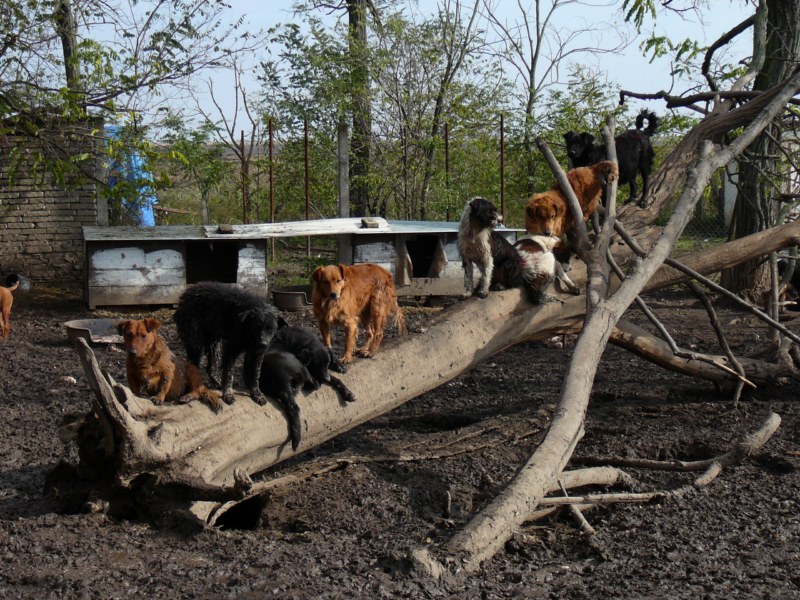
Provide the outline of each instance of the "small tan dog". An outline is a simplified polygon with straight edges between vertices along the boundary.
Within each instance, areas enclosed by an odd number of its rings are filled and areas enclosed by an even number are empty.
[[[12,292],[16,290],[20,285],[20,281],[18,280],[10,287],[4,287],[0,286],[0,336],[3,340],[8,337],[10,330],[10,321],[11,309],[13,302],[13,297]]]
[[[391,274],[386,268],[371,264],[362,264],[351,266],[341,264],[318,267],[312,274],[313,287],[312,294],[313,312],[318,322],[323,341],[327,347],[331,348],[330,326],[336,323],[345,327],[345,352],[340,362],[346,364],[352,362],[358,331],[359,320],[366,330],[367,336],[365,345],[358,352],[359,356],[370,357],[378,353],[383,337],[387,318],[393,314],[395,325],[400,333],[406,333],[407,329],[403,313],[397,302],[397,297]]]
[[[148,318],[141,320],[125,320],[117,323],[118,332],[123,336],[123,342],[127,353],[126,366],[128,383],[132,391],[137,394],[148,394],[153,403],[160,405],[166,400],[187,403],[198,399],[204,402],[215,412],[222,410],[223,404],[219,395],[205,387],[199,370],[194,365],[183,359],[175,357],[157,331],[161,324],[157,319]]]

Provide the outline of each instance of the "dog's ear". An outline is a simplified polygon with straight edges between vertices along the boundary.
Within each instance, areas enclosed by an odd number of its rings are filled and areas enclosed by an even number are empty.
[[[277,321],[277,325],[278,329],[281,329],[289,326],[288,322],[282,317],[280,316],[276,317]]]
[[[566,142],[568,144],[572,141],[576,134],[573,131],[569,131],[563,134],[563,138]]]
[[[323,268],[322,266],[318,266],[314,271],[311,276],[312,281],[317,282],[321,281],[321,276]]]
[[[125,320],[117,322],[116,327],[117,325],[117,330],[120,335],[124,335],[125,331],[129,328],[131,321],[129,320]]]
[[[585,132],[581,134],[581,138],[582,140],[587,146],[593,144],[593,143],[595,139],[594,137],[591,133]]]
[[[143,322],[147,331],[151,333],[159,329],[161,323],[158,319],[152,318],[145,318]]]
[[[347,267],[347,266],[341,263],[337,266],[339,267],[341,277],[343,281],[346,280],[345,275]]]

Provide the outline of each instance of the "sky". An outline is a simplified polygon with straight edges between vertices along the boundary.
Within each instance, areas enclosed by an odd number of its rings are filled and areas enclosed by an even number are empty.
[[[620,55],[606,54],[583,55],[581,61],[589,66],[607,72],[609,80],[617,82],[623,89],[646,93],[675,89],[675,94],[686,88],[684,84],[675,85],[670,75],[670,65],[668,59],[659,59],[651,63],[640,47],[640,42],[650,30],[675,40],[691,37],[704,45],[716,39],[751,14],[752,10],[743,0],[712,0],[713,10],[706,10],[702,24],[693,15],[683,18],[673,15],[659,15],[655,24],[648,22],[640,39],[629,45]],[[286,23],[295,19],[292,10],[293,0],[231,0],[230,15],[232,19],[243,17],[251,29],[267,29],[279,23]],[[594,21],[613,21],[622,25],[622,16],[617,12],[621,2],[594,0],[588,3],[576,2],[559,10],[553,23],[558,27],[575,28]],[[223,91],[233,89],[233,77],[223,72],[215,72],[212,77],[215,91],[223,110],[230,115],[234,112],[234,95]],[[510,19],[518,18],[517,1],[499,0],[498,12]],[[433,12],[437,3],[431,0],[419,0],[417,4],[420,11]],[[749,32],[740,43],[745,55],[749,54]],[[249,92],[259,89],[254,79],[244,81]],[[254,55],[249,58],[255,67],[258,57]]]

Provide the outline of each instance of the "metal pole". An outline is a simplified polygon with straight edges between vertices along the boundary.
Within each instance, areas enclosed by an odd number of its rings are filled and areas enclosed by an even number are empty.
[[[271,117],[268,121],[268,137],[269,173],[269,186],[270,208],[270,222],[274,224],[275,216],[274,176],[274,154],[273,121]],[[274,261],[275,255],[275,238],[271,238],[271,255]]]
[[[504,224],[506,218],[505,195],[505,156],[504,133],[504,116],[501,112],[500,117],[500,191],[501,213]]]
[[[305,216],[306,220],[310,220],[310,167],[309,144],[309,134],[308,119],[304,118],[304,143],[305,165]],[[307,257],[310,258],[311,254],[311,239],[309,235],[307,238]]]
[[[241,156],[242,195],[242,207],[243,215],[242,219],[244,224],[249,224],[248,208],[247,179],[248,175],[247,170],[247,162],[245,154],[244,137],[244,130],[241,130],[240,146]]]
[[[444,128],[444,136],[445,168],[445,182],[446,204],[446,221],[450,220],[450,203],[449,189],[450,185],[449,170],[449,123],[445,121]]]

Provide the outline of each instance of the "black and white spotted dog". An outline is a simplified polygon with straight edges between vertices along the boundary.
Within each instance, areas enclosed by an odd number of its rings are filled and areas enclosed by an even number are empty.
[[[578,290],[565,275],[551,252],[559,241],[556,237],[551,240],[542,236],[533,236],[540,239],[535,246],[532,241],[525,246],[516,247],[494,229],[501,220],[494,205],[488,200],[478,197],[467,202],[462,213],[458,236],[458,246],[464,270],[465,296],[474,294],[482,298],[487,297],[489,291],[523,287],[532,303],[540,303],[544,300],[543,288],[550,284],[556,276],[557,268],[569,284],[568,289],[572,292]],[[481,279],[477,287],[473,287],[473,264],[480,271]]]

